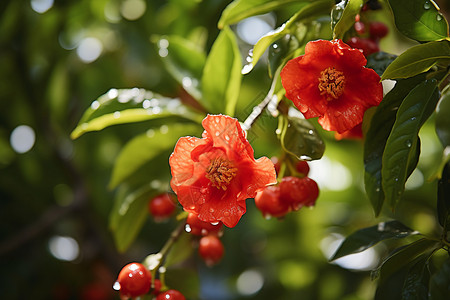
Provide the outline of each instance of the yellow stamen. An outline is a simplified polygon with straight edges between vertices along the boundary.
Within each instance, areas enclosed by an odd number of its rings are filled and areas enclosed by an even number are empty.
[[[219,189],[223,189],[225,191],[233,178],[236,176],[238,169],[234,167],[229,161],[222,158],[215,158],[208,167],[206,171],[207,172],[206,176],[211,182],[213,186]]]
[[[342,95],[345,85],[345,77],[343,72],[337,70],[333,67],[328,67],[320,73],[319,82],[318,87],[321,95],[326,95],[327,101],[330,101],[337,98]]]

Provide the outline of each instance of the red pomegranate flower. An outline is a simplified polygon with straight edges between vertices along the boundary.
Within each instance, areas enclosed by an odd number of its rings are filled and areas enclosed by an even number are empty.
[[[365,110],[372,106],[376,106],[382,101],[383,93],[380,78],[374,70],[364,67],[367,61],[359,49],[351,48],[340,40],[329,41],[325,40],[318,40],[307,43],[305,50],[305,54],[289,61],[281,72],[282,83],[286,91],[286,97],[294,102],[295,106],[301,111],[306,118],[319,117],[318,121],[325,130],[342,133],[351,129],[362,122]]]
[[[254,197],[258,191],[268,185],[276,183],[276,178],[274,165],[266,156],[255,160],[253,150],[246,137],[237,119],[222,115],[209,115],[201,122],[205,130],[202,135],[203,138],[189,137],[183,137],[179,139],[169,160],[172,175],[171,186],[178,197],[179,201],[186,211],[198,214],[200,220],[213,223],[221,221],[225,226],[234,227],[246,210],[245,199]]]

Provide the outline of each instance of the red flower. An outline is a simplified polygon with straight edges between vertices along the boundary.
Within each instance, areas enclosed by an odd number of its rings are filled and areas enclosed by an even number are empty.
[[[362,123],[361,123],[349,130],[342,133],[335,133],[335,138],[336,140],[349,139],[356,140],[361,139],[363,138]]]
[[[325,130],[334,131],[342,133],[351,129],[362,122],[364,113],[369,107],[378,105],[382,101],[383,93],[380,78],[374,70],[364,67],[367,61],[360,50],[351,48],[340,40],[327,41],[323,39],[307,43],[305,50],[305,55],[290,60],[283,69],[281,73],[282,83],[286,91],[286,97],[294,102],[295,106],[301,111],[306,118],[319,117],[318,121]]]
[[[254,197],[258,191],[268,185],[276,183],[274,164],[266,157],[255,160],[253,150],[246,137],[237,119],[221,115],[209,115],[201,122],[205,130],[202,135],[203,138],[189,137],[183,137],[179,139],[169,160],[172,175],[171,186],[178,197],[180,203],[186,211],[198,214],[200,220],[213,223],[221,221],[225,226],[234,227],[246,210],[245,199]]]

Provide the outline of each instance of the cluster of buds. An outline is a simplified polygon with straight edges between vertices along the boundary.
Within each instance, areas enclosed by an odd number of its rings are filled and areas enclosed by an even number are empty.
[[[279,218],[283,217],[289,212],[298,210],[304,206],[314,206],[319,194],[319,189],[317,183],[312,179],[308,177],[308,174],[310,169],[308,163],[305,161],[298,161],[295,166],[295,176],[284,176],[278,184],[266,187],[265,189],[257,193],[255,200],[256,207],[260,210],[265,218],[275,217]],[[280,165],[277,158],[271,158],[273,159],[278,174],[279,172]]]

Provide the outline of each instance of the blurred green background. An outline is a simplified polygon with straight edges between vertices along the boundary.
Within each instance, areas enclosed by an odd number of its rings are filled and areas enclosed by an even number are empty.
[[[160,35],[178,35],[190,40],[208,51],[218,33],[217,22],[229,0],[158,0],[63,0],[2,0],[0,4],[0,288],[2,299],[119,299],[112,285],[122,266],[131,261],[140,261],[150,254],[158,251],[176,225],[174,221],[158,224],[149,217],[138,238],[126,253],[118,253],[107,225],[115,193],[107,188],[113,164],[123,144],[151,126],[151,122],[114,126],[99,132],[90,133],[74,141],[68,137],[92,101],[112,88],[140,87],[173,97],[181,96],[182,90],[165,69],[162,60],[164,56],[152,41]],[[194,253],[190,263],[198,269],[200,285],[192,288],[199,290],[199,299],[372,299],[377,285],[370,280],[369,272],[389,249],[383,244],[361,254],[343,258],[333,265],[326,262],[343,237],[356,230],[389,218],[395,218],[423,233],[433,234],[438,227],[435,216],[436,186],[434,181],[428,181],[439,162],[442,149],[435,136],[432,118],[421,132],[423,147],[418,169],[408,182],[404,203],[395,214],[387,211],[377,220],[364,193],[363,178],[362,145],[361,141],[335,141],[332,134],[321,131],[327,146],[324,159],[311,163],[311,177],[317,180],[322,191],[316,207],[289,214],[284,220],[265,220],[249,199],[247,213],[236,228],[226,230],[223,239],[226,250],[225,259],[218,265],[208,269]],[[237,35],[243,58],[261,35],[281,24],[295,12],[295,5],[283,10],[242,22],[232,27]],[[270,85],[264,58],[252,72],[244,77],[236,116],[241,122],[263,98]],[[254,147],[256,157],[280,155],[275,133],[277,121],[264,114],[257,122],[249,138]],[[380,44],[385,51],[399,51],[410,44],[398,44],[395,33]],[[378,16],[389,25],[392,20]]]

